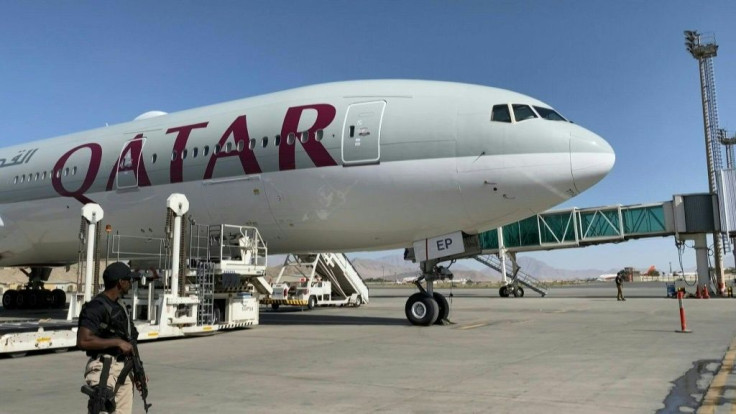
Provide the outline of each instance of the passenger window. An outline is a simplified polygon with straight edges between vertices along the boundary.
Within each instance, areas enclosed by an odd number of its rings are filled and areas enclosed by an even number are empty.
[[[249,150],[251,150],[251,151],[255,148],[256,144],[256,140],[254,139],[250,139],[249,142]]]
[[[203,151],[203,156],[207,156],[209,153],[209,146],[204,146]]]
[[[292,132],[287,135],[287,145],[293,145],[295,141],[296,136],[295,133]]]
[[[238,141],[237,146],[237,150],[238,152],[242,152],[245,146],[244,141],[240,140],[242,141]]]
[[[219,153],[221,148],[220,144],[217,144],[214,149],[214,153],[218,154]]]
[[[301,133],[301,139],[300,139],[302,143],[306,143],[308,141],[309,137],[309,135],[308,131],[305,131]]]
[[[196,147],[194,147],[192,151],[192,158],[197,158],[198,154],[198,148]]]
[[[232,147],[233,147],[231,142],[229,142],[226,144],[226,148],[225,152],[228,153],[232,151]]]
[[[153,164],[155,164],[157,160],[157,154],[153,153],[151,159]]]
[[[262,147],[265,148],[267,147],[268,141],[268,137],[263,137],[262,140]]]
[[[172,151],[171,160],[174,161],[177,159],[177,151],[175,150]]]
[[[280,134],[277,134],[275,137],[274,141],[274,145],[278,147],[280,144],[281,138]]]
[[[514,112],[514,116],[517,122],[520,122],[529,119],[536,118],[536,115],[528,105],[517,104],[513,104],[512,107]]]
[[[188,154],[188,150],[185,148],[182,152],[182,160],[186,159]]]
[[[510,123],[511,119],[509,109],[507,103],[502,105],[493,105],[491,119],[493,121]]]
[[[316,141],[320,142],[323,138],[323,133],[325,132],[321,129],[316,132]]]

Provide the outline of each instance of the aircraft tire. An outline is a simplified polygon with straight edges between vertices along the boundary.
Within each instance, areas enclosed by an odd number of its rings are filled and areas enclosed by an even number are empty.
[[[2,303],[3,309],[8,310],[15,309],[17,306],[17,301],[18,291],[12,289],[4,292],[2,299]]]
[[[405,313],[407,318],[413,325],[426,326],[430,326],[437,320],[439,313],[439,306],[433,297],[428,296],[424,293],[418,292],[409,297],[405,306]]]
[[[514,296],[517,297],[523,297],[524,295],[524,289],[521,287],[517,287],[514,291]]]
[[[36,309],[42,306],[43,301],[42,303],[39,299],[39,293],[33,290],[26,290],[25,292],[27,300],[26,303],[26,308],[29,309]]]
[[[438,316],[434,324],[441,324],[448,319],[450,311],[449,304],[447,300],[444,295],[441,294],[434,291],[433,296],[434,300],[438,303]]]
[[[276,303],[272,303],[271,306],[272,310],[277,311],[279,309],[280,305],[281,304]]]
[[[52,291],[46,290],[42,290],[36,291],[36,295],[38,299],[38,308],[56,308],[56,300],[55,296]]]
[[[499,295],[502,297],[509,297],[509,295],[508,286],[502,286],[499,290]]]
[[[58,309],[62,309],[65,307],[66,303],[66,294],[63,290],[59,289],[55,289],[51,292],[53,296],[53,307]]]
[[[310,310],[314,309],[317,305],[317,300],[315,296],[310,296],[308,300],[307,308]]]
[[[18,293],[16,297],[16,309],[28,309],[28,303],[29,301],[27,296],[26,295],[27,290],[19,290]]]

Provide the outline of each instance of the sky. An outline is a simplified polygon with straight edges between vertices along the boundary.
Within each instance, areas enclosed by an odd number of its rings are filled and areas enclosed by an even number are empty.
[[[685,49],[683,29],[713,34],[720,47],[714,62],[720,126],[736,133],[736,2],[730,1],[456,1],[161,1],[37,1],[3,0],[0,9],[0,145],[9,145],[128,121],[149,110],[177,111],[306,85],[343,80],[398,78],[442,80],[494,86],[521,92],[548,103],[571,120],[603,136],[617,152],[616,166],[603,181],[560,207],[588,207],[668,201],[675,194],[708,192],[698,65]],[[663,270],[680,267],[673,237],[577,249],[522,254],[559,268],[578,269],[646,268],[653,264]],[[685,268],[695,266],[695,252],[691,248],[682,256]],[[397,252],[371,252],[352,257],[376,257]]]

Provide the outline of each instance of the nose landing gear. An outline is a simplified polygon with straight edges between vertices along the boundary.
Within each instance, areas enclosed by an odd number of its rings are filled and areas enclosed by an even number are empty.
[[[429,326],[433,324],[445,325],[450,323],[449,318],[449,304],[446,298],[442,294],[433,291],[433,285],[436,280],[452,279],[453,275],[446,267],[441,266],[437,266],[438,260],[422,261],[420,264],[423,274],[414,283],[420,291],[410,296],[407,301],[405,307],[405,314],[410,323],[421,326]],[[422,281],[425,282],[426,288],[422,286]]]

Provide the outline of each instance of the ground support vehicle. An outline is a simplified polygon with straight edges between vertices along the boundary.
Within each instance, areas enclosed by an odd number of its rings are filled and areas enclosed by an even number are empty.
[[[283,305],[304,307],[311,309],[317,306],[358,306],[369,302],[369,291],[361,277],[344,254],[332,253],[321,253],[304,255],[287,255],[283,266],[276,280],[271,284],[272,292],[261,299],[260,304],[270,305],[274,311]]]

